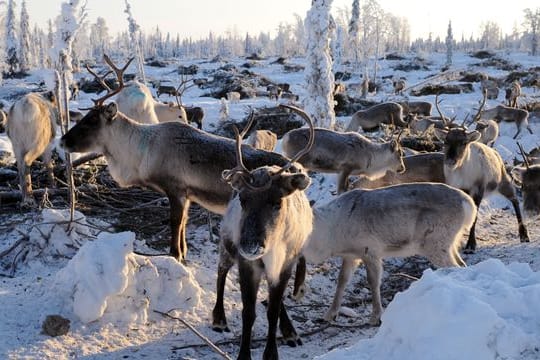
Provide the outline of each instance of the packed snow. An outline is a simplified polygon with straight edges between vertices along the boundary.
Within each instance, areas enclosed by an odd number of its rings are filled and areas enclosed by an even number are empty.
[[[13,275],[0,277],[0,358],[14,359],[25,358],[56,359],[66,358],[111,359],[126,358],[221,359],[179,320],[157,313],[162,312],[184,320],[234,358],[238,352],[242,307],[236,269],[231,272],[226,283],[225,306],[231,333],[218,333],[211,331],[211,313],[214,305],[218,245],[208,237],[207,226],[188,225],[188,262],[185,266],[168,257],[136,255],[133,251],[151,252],[139,234],[116,231],[106,220],[87,215],[81,210],[75,214],[76,221],[70,224],[68,210],[46,208],[32,213],[2,214],[0,226],[0,253],[22,237],[28,243],[26,259]],[[519,243],[516,220],[506,199],[495,196],[485,200],[481,207],[477,229],[478,247],[477,253],[463,256],[469,268],[431,270],[424,259],[386,260],[382,292],[385,308],[380,328],[366,325],[371,311],[370,294],[366,287],[365,271],[361,266],[347,287],[340,316],[330,327],[321,320],[332,300],[340,264],[334,258],[319,266],[308,266],[307,295],[298,303],[285,299],[292,320],[303,341],[303,346],[294,348],[279,344],[279,355],[284,359],[442,359],[470,358],[479,359],[540,359],[540,316],[536,308],[540,298],[540,227],[533,221],[528,221],[531,243]],[[268,77],[275,82],[288,82],[301,99],[305,94],[303,72],[285,73],[282,67],[268,58],[249,70]],[[442,108],[446,115],[462,119],[477,108],[481,97],[478,83],[473,94],[443,95]],[[220,100],[201,96],[203,91],[194,86],[183,95],[184,104],[202,106],[205,111],[204,130],[214,130],[219,121]],[[446,60],[444,53],[428,56],[432,64],[429,71],[405,72],[392,70],[388,60],[380,61],[380,75],[405,76],[409,84],[419,83],[442,67]],[[334,175],[314,175],[307,196],[317,203],[324,203],[334,197],[336,180]],[[503,123],[495,147],[509,165],[518,157],[513,124]],[[6,79],[0,95],[9,105],[21,90],[29,88],[49,76],[36,70],[25,81]],[[69,332],[64,336],[50,337],[42,333],[42,320],[55,313],[71,321]],[[267,327],[264,305],[258,305],[252,356],[260,359]],[[244,118],[247,106],[272,106],[277,103],[262,97],[228,104],[230,117],[237,120]],[[523,131],[519,139],[527,152],[539,144],[540,124],[537,118],[530,118],[533,134]],[[396,274],[419,269],[424,273],[410,274],[421,278],[400,292],[384,286],[402,279]],[[177,79],[172,73],[177,63],[165,68],[144,67],[147,77]],[[529,68],[538,61],[525,54],[501,54],[499,56]],[[454,53],[454,69],[468,69],[478,61],[465,54]],[[388,83],[383,91],[369,96],[370,100],[398,100]],[[69,105],[74,109],[91,106],[92,94],[81,93],[81,97]],[[0,149],[13,162],[10,144],[5,134],[0,134]],[[203,72],[224,64],[193,60]],[[481,68],[491,76],[503,76],[501,69]],[[524,97],[538,100],[538,93],[526,87]],[[505,97],[502,92],[497,100],[488,100],[487,107],[502,103]],[[265,300],[266,292],[263,281],[258,301]],[[351,117],[337,117],[338,124],[347,124]],[[348,83],[357,83],[361,80],[356,73]],[[234,58],[233,63],[239,67],[246,60]],[[409,99],[434,101],[434,96]],[[292,63],[303,64],[305,59],[293,58]]]

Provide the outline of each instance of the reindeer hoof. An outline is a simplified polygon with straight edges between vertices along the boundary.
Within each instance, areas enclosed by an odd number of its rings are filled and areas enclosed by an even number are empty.
[[[475,253],[475,249],[471,248],[465,248],[463,251],[464,254],[473,254]]]
[[[230,330],[227,325],[228,324],[213,324],[212,326],[212,330],[216,332],[222,333],[225,332],[227,333],[231,331]]]
[[[296,338],[292,339],[284,339],[286,343],[289,347],[295,347],[303,345],[302,341],[301,341],[300,337],[296,336]]]

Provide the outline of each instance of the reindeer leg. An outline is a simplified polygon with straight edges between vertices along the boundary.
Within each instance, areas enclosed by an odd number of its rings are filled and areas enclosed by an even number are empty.
[[[350,177],[351,170],[347,169],[341,171],[338,176],[338,194],[340,194],[347,191],[348,190],[349,182],[349,175]]]
[[[337,318],[346,286],[348,283],[354,271],[358,264],[359,260],[357,259],[346,257],[342,257],[342,264],[339,275],[338,279],[338,283],[334,297],[333,302],[330,308],[324,316],[324,320],[329,321],[327,322],[333,321]]]
[[[498,189],[501,194],[511,201],[515,212],[518,223],[520,242],[529,242],[528,232],[523,222],[521,211],[519,205],[518,199],[517,199],[515,191],[509,179],[502,182]]]
[[[185,261],[185,257],[187,250],[187,246],[185,236],[185,230],[190,202],[187,198],[176,194],[168,194],[170,206],[171,239],[170,248],[170,255],[179,261]]]
[[[301,300],[305,294],[305,287],[306,265],[306,261],[304,256],[300,256],[297,261],[297,264],[295,276],[294,287],[292,297],[297,301]]]
[[[263,355],[264,360],[278,359],[278,354],[276,338],[277,327],[280,316],[280,310],[284,309],[282,301],[284,292],[291,274],[291,265],[289,268],[285,269],[281,272],[279,280],[277,284],[273,284],[269,283],[269,301],[267,311],[268,331],[267,340]],[[296,333],[289,320],[286,312],[285,311],[286,322],[281,326],[285,326],[285,336],[289,337],[292,336],[297,337]],[[291,326],[287,330],[287,323]]]
[[[225,314],[223,300],[224,302],[224,291],[227,275],[230,269],[234,264],[234,260],[230,253],[228,252],[223,243],[227,239],[222,239],[219,248],[219,260],[216,290],[216,302],[212,313],[213,317],[212,330],[219,332],[229,332],[230,330],[227,325],[226,315]]]
[[[23,155],[17,157],[16,155],[19,180],[20,187],[22,196],[21,207],[31,207],[35,206],[35,203],[32,192],[31,175],[31,164],[27,164],[25,160]]]
[[[475,228],[478,216],[478,214],[476,214],[476,216],[472,226],[470,230],[469,237],[465,247],[464,252],[469,254],[474,253],[476,247]],[[472,196],[472,197],[477,208],[479,208],[481,202],[483,197],[483,193],[479,193]]]
[[[366,268],[367,276],[367,280],[371,290],[372,294],[372,314],[370,320],[370,324],[375,326],[380,324],[381,322],[380,318],[382,314],[382,305],[380,291],[382,271],[382,259],[371,256],[369,253],[363,258]]]
[[[52,153],[53,149],[52,144],[47,147],[47,148],[44,153],[43,152],[42,158],[47,170],[48,181],[50,186],[55,186],[55,182],[53,170],[54,168],[52,162]]]
[[[279,321],[280,329],[284,339],[288,346],[293,347],[302,345],[302,342],[295,329],[287,313],[283,300],[281,303],[281,307],[279,315]]]
[[[240,360],[251,360],[251,348],[250,350],[252,329],[256,316],[255,305],[256,307],[257,294],[262,272],[254,263],[239,257],[238,263],[242,302],[243,303],[242,318],[242,328],[241,343],[238,358]]]

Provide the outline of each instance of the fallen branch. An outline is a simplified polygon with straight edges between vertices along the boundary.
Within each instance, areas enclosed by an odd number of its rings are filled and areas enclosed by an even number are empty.
[[[227,360],[232,360],[232,359],[228,354],[224,352],[220,349],[206,337],[197,330],[190,324],[183,319],[181,318],[170,315],[167,311],[167,313],[156,310],[153,311],[162,315],[179,321],[186,326],[200,338],[212,349],[217,353]]]
[[[103,156],[103,154],[93,153],[89,153],[91,154],[84,155],[77,159],[72,162],[72,167],[75,168],[88,162],[99,158]]]

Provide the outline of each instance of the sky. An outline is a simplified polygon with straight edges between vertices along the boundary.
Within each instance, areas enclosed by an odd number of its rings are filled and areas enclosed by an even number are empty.
[[[295,12],[304,18],[311,4],[311,0],[274,0],[270,1],[250,0],[198,0],[194,1],[172,0],[130,0],[134,17],[144,30],[155,29],[157,24],[164,33],[178,34],[182,37],[191,37],[195,39],[208,36],[209,31],[220,34],[230,31],[236,31],[242,35],[246,33],[257,34],[261,31],[274,32],[280,23],[293,23]],[[430,32],[435,36],[445,37],[449,21],[452,21],[454,38],[459,39],[463,33],[467,38],[472,35],[477,36],[482,23],[488,21],[496,22],[505,33],[510,33],[515,25],[522,25],[524,8],[540,8],[539,0],[513,0],[511,6],[501,1],[482,1],[460,0],[447,1],[419,0],[379,0],[378,2],[385,11],[408,18],[411,29],[411,38],[427,37]],[[105,19],[112,33],[127,29],[127,21],[124,13],[125,5],[124,0],[88,0],[88,16],[92,23],[99,15]],[[36,22],[45,29],[47,21],[58,14],[63,0],[26,0],[31,22]],[[333,12],[347,8],[351,9],[352,0],[334,0],[332,4]],[[360,0],[361,7],[365,0]],[[17,0],[18,5],[22,0]]]

